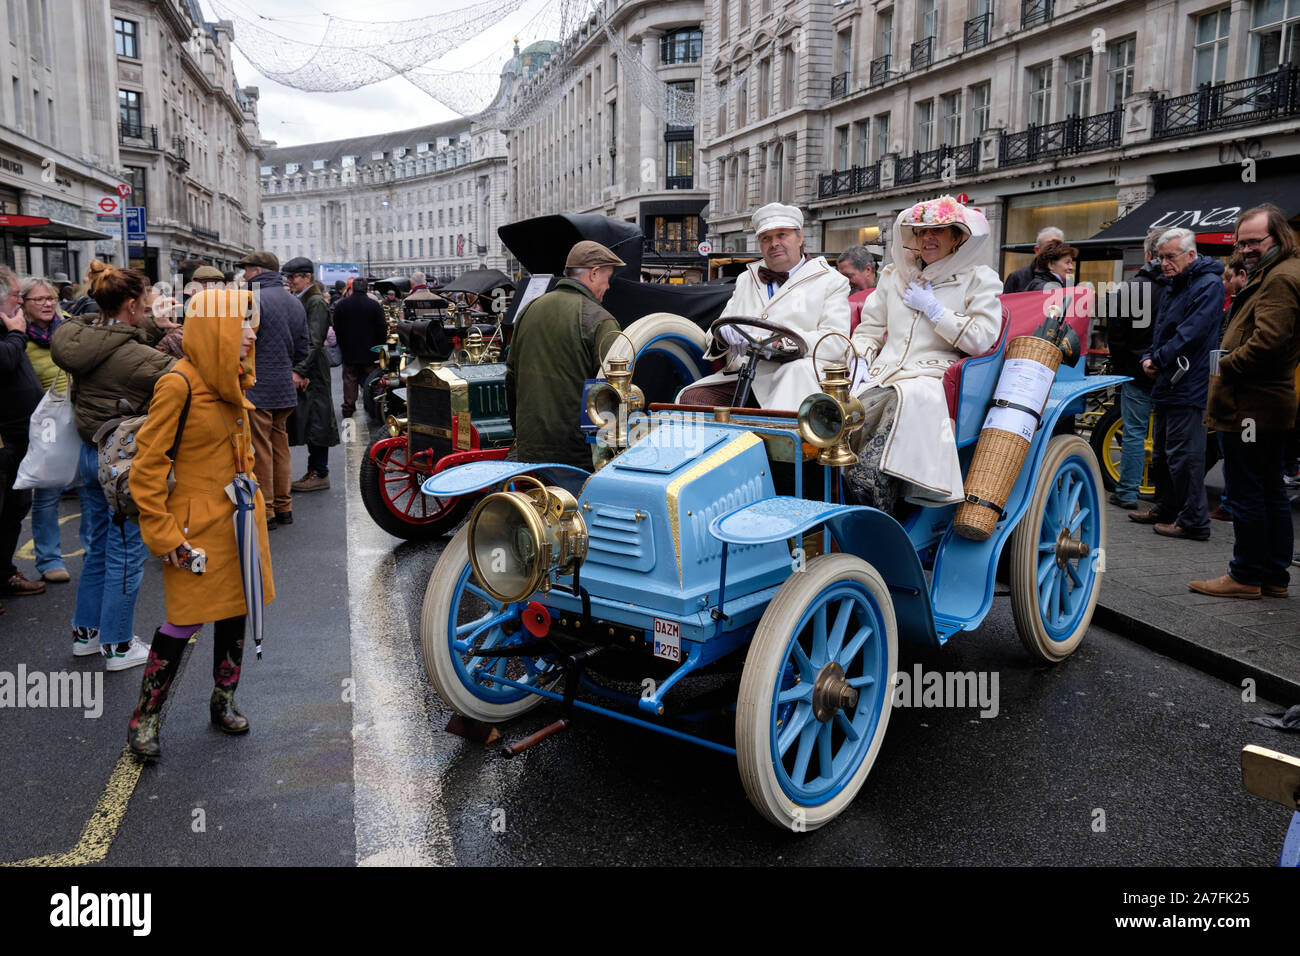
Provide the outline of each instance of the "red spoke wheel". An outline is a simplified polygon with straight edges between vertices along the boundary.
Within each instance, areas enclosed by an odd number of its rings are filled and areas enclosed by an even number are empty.
[[[362,461],[359,475],[361,497],[368,513],[379,526],[390,534],[409,540],[424,540],[442,536],[454,529],[468,512],[473,502],[472,496],[441,499],[424,495],[419,488],[432,472],[428,464],[408,462],[406,438],[402,436],[398,439],[381,439],[374,444],[388,443],[377,450],[373,444]]]

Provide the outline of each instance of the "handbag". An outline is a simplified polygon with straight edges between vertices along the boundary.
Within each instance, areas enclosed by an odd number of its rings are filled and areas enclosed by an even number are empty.
[[[30,420],[28,450],[17,470],[14,489],[42,488],[65,489],[80,484],[79,465],[82,443],[75,426],[75,410],[68,394],[51,388],[42,398]]]
[[[324,348],[331,367],[338,367],[342,365],[342,357],[341,348],[338,346],[334,329],[331,324],[324,341]]]

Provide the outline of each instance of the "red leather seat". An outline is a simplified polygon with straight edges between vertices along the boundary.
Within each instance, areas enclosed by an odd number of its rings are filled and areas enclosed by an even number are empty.
[[[955,363],[947,369],[942,379],[950,417],[955,422],[959,421],[958,410],[964,366],[972,362],[988,362],[992,356],[999,363],[1007,342],[1019,336],[1031,334],[1043,321],[1045,314],[1045,301],[1053,301],[1051,292],[1032,291],[999,296],[1002,306],[1002,328],[998,340],[990,350],[977,356],[970,356]],[[1086,348],[1091,312],[1091,294],[1081,289],[1069,318],[1070,323]],[[980,395],[982,409],[986,407],[992,395]]]

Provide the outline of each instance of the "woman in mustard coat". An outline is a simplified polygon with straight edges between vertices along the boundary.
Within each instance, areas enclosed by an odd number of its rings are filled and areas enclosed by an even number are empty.
[[[255,473],[249,419],[252,406],[243,392],[255,382],[253,345],[258,314],[253,294],[247,291],[207,290],[191,298],[186,308],[183,359],[157,381],[147,419],[137,436],[138,447],[130,475],[131,494],[139,508],[142,538],[152,553],[164,557],[163,577],[167,620],[155,633],[142,683],[140,700],[128,727],[128,746],[141,757],[159,756],[159,715],[188,639],[207,621],[214,621],[214,689],[210,704],[211,721],[227,733],[240,734],[248,731],[248,722],[234,706],[244,643],[246,606],[234,522],[235,506],[225,490],[238,473]],[[271,562],[265,533],[257,529],[264,603],[274,598]],[[183,545],[206,552],[206,571],[200,575],[181,566]],[[176,439],[188,393],[190,399],[174,461],[175,486],[168,491],[168,473],[174,468],[168,454]],[[254,514],[263,515],[265,507],[260,490],[256,492]]]

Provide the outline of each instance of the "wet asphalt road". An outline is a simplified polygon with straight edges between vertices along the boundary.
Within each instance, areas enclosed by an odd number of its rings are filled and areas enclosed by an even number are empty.
[[[1095,628],[1072,659],[1051,669],[1029,664],[1012,627],[1008,600],[1000,597],[983,628],[935,652],[903,647],[901,668],[997,672],[999,715],[981,720],[976,709],[896,709],[868,784],[841,818],[813,834],[786,833],[763,821],[747,803],[733,759],[594,715],[578,714],[574,727],[515,759],[444,732],[449,712],[424,681],[419,640],[420,601],[443,543],[410,544],[388,537],[365,518],[355,492],[355,466],[365,435],[332,454],[333,488],[295,499],[295,525],[272,533],[277,599],[268,611],[266,660],[247,660],[238,699],[254,730],[246,738],[225,738],[206,724],[212,648],[207,630],[191,648],[163,726],[164,759],[108,793],[142,670],[104,675],[103,715],[91,718],[71,709],[0,709],[0,862],[74,852],[73,863],[315,865],[403,862],[446,864],[711,864],[1273,865],[1289,815],[1242,790],[1237,755],[1246,742],[1296,753],[1296,736],[1245,723],[1244,717],[1277,710],[1265,701],[1243,703],[1241,690]],[[96,672],[96,658],[72,659],[67,650],[75,584],[51,587],[47,596],[8,601],[0,623],[0,670]],[[158,568],[150,561],[137,612],[137,633],[149,635],[163,611]],[[504,728],[512,740],[555,720],[559,708],[547,704]],[[74,550],[75,518],[65,525],[65,550]],[[63,501],[63,515],[76,515],[76,498]],[[303,469],[302,449],[295,449],[295,475]]]

